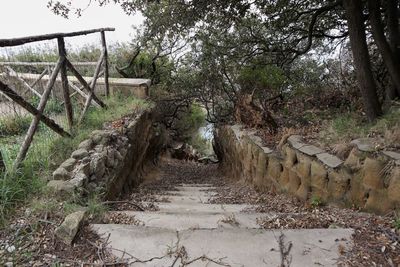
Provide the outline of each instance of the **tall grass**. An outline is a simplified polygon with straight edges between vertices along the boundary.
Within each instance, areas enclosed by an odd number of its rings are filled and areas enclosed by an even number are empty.
[[[138,110],[148,108],[150,104],[142,100],[131,97],[114,96],[105,101],[108,106],[106,110],[90,108],[83,122],[75,127],[72,132],[74,138],[63,138],[57,135],[49,129],[42,126],[35,136],[34,141],[22,166],[17,170],[13,170],[12,165],[17,154],[23,137],[19,136],[12,138],[0,139],[0,146],[4,159],[6,167],[6,171],[0,174],[0,220],[3,221],[10,215],[15,207],[26,201],[33,195],[41,193],[47,181],[56,167],[60,165],[83,140],[88,138],[93,130],[102,128],[104,122],[111,121]]]
[[[380,135],[385,137],[385,141],[387,145],[391,145],[393,143],[399,142],[400,134],[400,107],[394,107],[372,123],[367,122],[362,114],[348,113],[340,114],[330,121],[327,124],[326,130],[321,132],[321,138],[327,142],[346,142],[356,138]]]

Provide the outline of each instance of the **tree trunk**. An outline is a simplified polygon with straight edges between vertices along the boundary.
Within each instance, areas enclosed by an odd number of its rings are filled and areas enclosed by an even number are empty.
[[[367,116],[370,121],[374,121],[378,116],[382,114],[381,106],[376,91],[376,84],[373,77],[366,40],[366,36],[362,8],[362,0],[347,0],[343,2],[346,13],[349,34],[356,74],[364,104],[364,108]]]
[[[387,25],[390,45],[398,61],[399,59],[400,61],[400,38],[399,11],[400,13],[399,6],[399,0],[387,0],[387,6],[386,10],[387,20]]]
[[[390,48],[392,49],[394,56],[397,60],[400,60],[400,31],[398,19],[399,9],[399,5],[398,0],[387,0],[386,12],[387,20],[387,29],[389,40]],[[390,101],[396,98],[396,97],[400,97],[400,88],[397,88],[392,78],[390,83],[386,90],[386,99]]]
[[[5,170],[5,165],[4,160],[2,155],[2,151],[0,149],[0,172],[4,172]]]
[[[395,51],[391,49],[389,44],[386,39],[384,32],[384,28],[381,17],[380,6],[380,0],[368,0],[368,6],[371,29],[373,37],[382,57],[386,67],[394,84],[400,94],[400,63],[399,59],[395,55]]]

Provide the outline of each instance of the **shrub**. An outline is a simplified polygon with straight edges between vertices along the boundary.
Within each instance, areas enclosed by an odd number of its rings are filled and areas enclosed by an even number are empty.
[[[11,116],[1,117],[0,120],[0,137],[9,136],[19,135],[24,133],[25,132],[26,132],[29,127],[32,120],[31,116],[25,115],[27,116]]]
[[[211,155],[212,153],[212,144],[211,140],[204,138],[200,133],[196,133],[192,138],[190,141],[190,144],[202,155]]]
[[[322,206],[323,204],[323,203],[320,197],[316,196],[312,196],[310,200],[310,203],[312,208],[316,208]]]
[[[198,130],[205,122],[205,113],[202,108],[198,105],[194,104],[192,104],[187,112],[183,112],[180,118],[176,122],[176,124],[174,128],[177,132],[177,136],[184,141],[188,142]]]

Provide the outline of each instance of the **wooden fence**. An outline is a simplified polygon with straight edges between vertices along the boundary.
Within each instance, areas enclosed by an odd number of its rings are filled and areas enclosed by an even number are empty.
[[[84,31],[65,33],[58,33],[34,36],[12,39],[0,39],[0,47],[12,47],[34,42],[57,39],[59,57],[57,62],[43,62],[39,63],[29,62],[0,62],[5,68],[9,74],[16,77],[21,83],[25,87],[35,95],[41,98],[37,107],[35,107],[26,100],[13,88],[0,80],[0,93],[10,100],[17,104],[33,115],[33,119],[21,147],[16,160],[13,166],[18,167],[25,158],[30,147],[34,136],[37,131],[39,123],[42,122],[53,131],[62,136],[71,138],[71,134],[64,129],[52,119],[43,114],[48,100],[58,75],[60,75],[61,79],[64,105],[69,128],[71,130],[75,122],[73,110],[70,97],[77,93],[86,98],[85,104],[79,120],[82,121],[88,109],[92,103],[106,109],[106,105],[95,93],[95,89],[98,77],[104,75],[105,83],[105,95],[109,97],[109,74],[108,55],[106,41],[105,32],[116,30],[113,28],[102,28]],[[100,58],[96,63],[92,62],[86,63],[71,63],[67,57],[64,38],[85,35],[94,33],[100,33],[101,37],[102,51]],[[33,83],[29,84],[24,80],[9,66],[14,65],[35,65],[48,66]],[[80,65],[95,65],[95,71],[92,80],[87,82],[75,67]],[[45,75],[49,75],[49,79],[43,93],[39,93],[34,87]],[[67,73],[68,69],[74,75],[81,85],[80,87],[68,82]],[[74,90],[74,94],[70,94],[70,87]]]

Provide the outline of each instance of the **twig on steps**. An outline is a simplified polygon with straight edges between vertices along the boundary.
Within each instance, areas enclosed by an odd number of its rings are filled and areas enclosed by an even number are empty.
[[[195,262],[200,260],[204,261],[206,260],[210,262],[212,262],[218,265],[223,266],[230,267],[232,266],[228,264],[223,262],[222,261],[223,258],[219,259],[218,261],[210,258],[205,255],[204,255],[187,262],[184,262],[184,266],[190,265],[191,264]]]
[[[280,267],[288,267],[290,266],[292,261],[292,257],[290,254],[293,245],[291,241],[288,242],[286,246],[285,241],[285,236],[282,232],[277,240],[277,241],[279,245],[279,249],[281,258],[281,263]]]
[[[145,211],[145,209],[138,204],[130,201],[108,201],[101,203],[104,205],[122,204],[127,204],[131,205],[135,207],[141,211]]]

